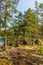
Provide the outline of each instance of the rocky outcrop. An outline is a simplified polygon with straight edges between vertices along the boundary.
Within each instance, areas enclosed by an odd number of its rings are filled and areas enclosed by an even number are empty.
[[[10,48],[10,50],[7,49],[7,53],[9,56],[14,65],[43,65],[43,55],[39,55],[33,52],[37,52],[33,50],[33,51],[28,49],[24,49],[16,48]]]

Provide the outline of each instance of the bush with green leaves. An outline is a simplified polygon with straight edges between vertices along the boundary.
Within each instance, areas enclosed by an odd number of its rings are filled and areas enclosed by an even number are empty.
[[[43,53],[43,48],[41,48],[43,47],[39,48],[39,52],[42,53]]]

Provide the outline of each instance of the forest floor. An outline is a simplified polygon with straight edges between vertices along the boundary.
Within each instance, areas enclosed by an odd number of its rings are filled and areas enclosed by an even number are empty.
[[[12,61],[14,65],[43,65],[43,53],[41,53],[37,50],[41,47],[43,47],[43,46],[34,45],[34,46],[29,45],[27,46],[23,45],[19,45],[19,47],[12,47],[8,46],[6,52],[9,56],[9,57]]]

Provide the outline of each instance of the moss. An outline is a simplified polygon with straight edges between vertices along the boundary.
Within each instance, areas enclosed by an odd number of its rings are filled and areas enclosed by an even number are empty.
[[[39,52],[42,53],[43,53],[43,48],[41,48],[43,47],[39,48]]]

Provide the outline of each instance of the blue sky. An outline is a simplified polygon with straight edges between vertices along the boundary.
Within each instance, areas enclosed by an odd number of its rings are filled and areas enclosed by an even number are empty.
[[[35,5],[35,0],[20,0],[19,4],[18,5],[18,10],[23,12],[27,10],[29,8],[30,8],[34,9]],[[40,4],[41,2],[42,4],[43,0],[37,0]]]

